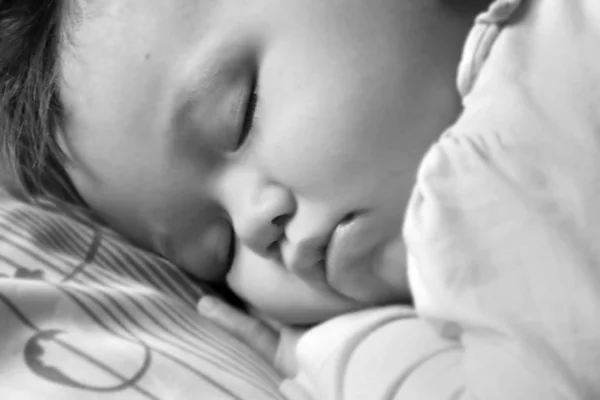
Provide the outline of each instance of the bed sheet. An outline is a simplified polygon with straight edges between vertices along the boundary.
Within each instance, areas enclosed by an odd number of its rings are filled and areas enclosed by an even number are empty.
[[[44,201],[35,206],[3,194],[0,200],[0,400],[43,399],[79,400],[96,399],[126,400],[199,399],[285,399],[280,390],[281,377],[254,352],[197,314],[194,307],[204,290],[164,259],[133,247],[115,233],[100,226],[82,212]]]

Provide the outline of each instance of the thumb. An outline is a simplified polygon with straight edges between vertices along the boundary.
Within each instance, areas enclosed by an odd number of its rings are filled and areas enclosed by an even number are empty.
[[[272,328],[258,320],[240,311],[223,301],[213,296],[205,295],[200,300],[197,307],[199,313],[213,322],[229,333],[255,350],[267,361],[273,364],[275,362],[279,341],[279,333]]]

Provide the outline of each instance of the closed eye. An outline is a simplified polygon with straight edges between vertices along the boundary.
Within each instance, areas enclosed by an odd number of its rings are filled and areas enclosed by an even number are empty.
[[[244,144],[248,136],[254,125],[255,113],[257,106],[258,101],[257,82],[254,78],[251,88],[250,94],[246,102],[245,112],[240,134],[238,138],[236,149],[237,151]]]

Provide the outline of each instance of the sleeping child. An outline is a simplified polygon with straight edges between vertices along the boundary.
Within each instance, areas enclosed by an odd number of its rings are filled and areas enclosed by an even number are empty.
[[[2,75],[3,90],[13,96],[1,106],[10,113],[2,131],[3,173],[10,184],[28,194],[59,197],[90,208],[97,217],[139,246],[162,255],[204,281],[225,284],[253,310],[247,315],[210,296],[200,302],[198,310],[265,355],[291,378],[289,390],[317,399],[583,399],[600,399],[600,245],[600,102],[600,4],[594,0],[496,0],[482,13],[482,1],[402,0],[261,0],[240,2],[192,0],[97,0],[93,2],[39,2],[39,10],[52,16],[37,34],[46,40],[30,54],[16,48],[12,66],[17,83]]]

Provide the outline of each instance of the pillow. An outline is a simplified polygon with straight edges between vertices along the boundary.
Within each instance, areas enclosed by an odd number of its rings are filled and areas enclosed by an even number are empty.
[[[96,223],[82,211],[44,200],[32,205],[3,193],[0,199],[0,399],[127,399],[284,399],[280,390],[281,376],[253,351],[197,314],[194,307],[204,290],[166,260],[132,246],[120,236]]]

